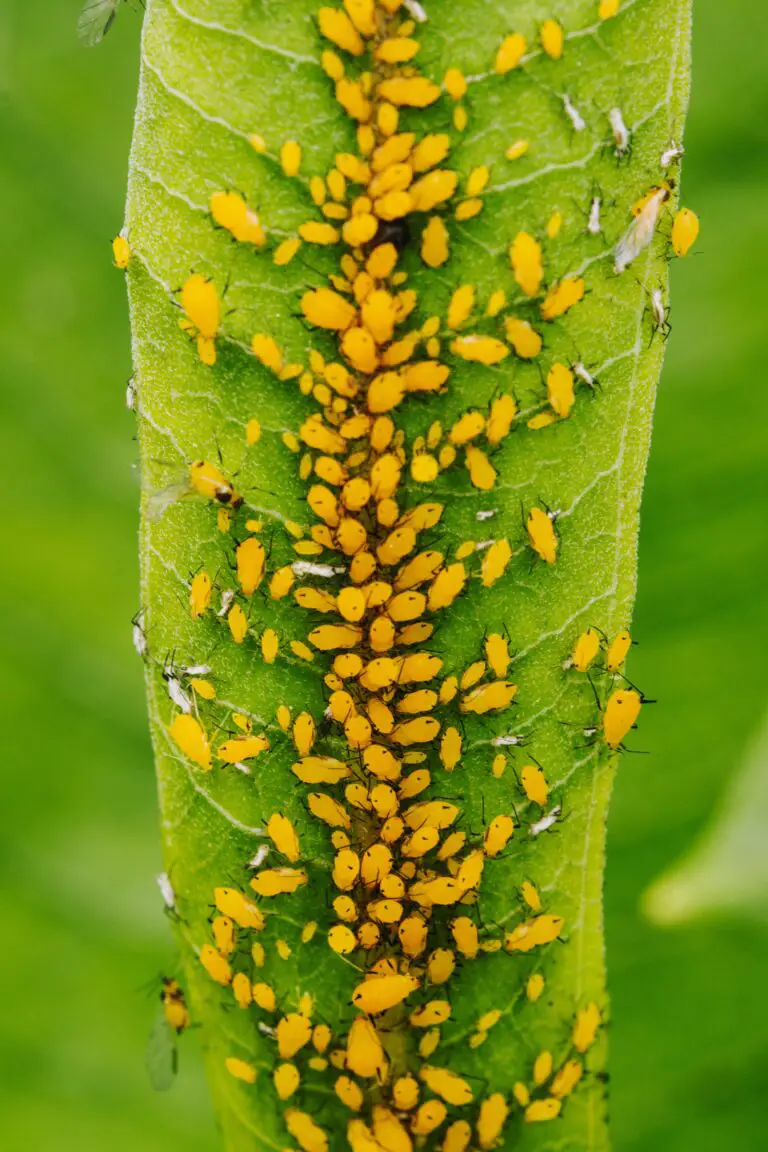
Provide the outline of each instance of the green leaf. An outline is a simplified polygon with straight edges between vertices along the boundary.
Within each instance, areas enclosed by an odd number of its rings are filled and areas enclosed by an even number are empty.
[[[768,917],[768,857],[765,851],[764,827],[768,808],[768,722],[764,722],[732,778],[709,824],[688,852],[648,888],[643,897],[643,908],[652,921],[665,925],[676,925],[709,918],[734,917],[763,921]]]
[[[605,671],[603,652],[588,676],[564,667],[577,636],[590,626],[610,638],[629,624],[635,588],[638,511],[663,341],[648,311],[653,289],[666,301],[670,223],[677,190],[662,207],[653,240],[620,276],[615,273],[616,246],[631,224],[630,206],[678,167],[660,170],[661,151],[682,135],[687,89],[689,5],[681,0],[627,0],[617,18],[600,23],[594,3],[568,1],[556,14],[567,33],[562,60],[549,59],[537,47],[538,26],[553,13],[537,2],[427,0],[428,21],[417,28],[419,71],[439,82],[450,66],[468,77],[466,131],[454,130],[448,95],[423,112],[402,111],[403,127],[451,134],[449,167],[462,175],[487,164],[491,174],[479,216],[457,223],[449,205],[450,260],[434,271],[420,262],[419,239],[425,218],[416,216],[401,263],[418,298],[414,326],[446,313],[453,289],[474,285],[478,309],[462,330],[503,337],[505,314],[530,320],[545,338],[540,358],[469,364],[443,338],[439,355],[452,370],[446,394],[408,398],[393,414],[408,449],[438,419],[446,430],[471,406],[486,412],[495,395],[514,392],[521,410],[512,434],[491,457],[499,478],[491,492],[477,491],[460,459],[428,486],[403,480],[400,510],[422,499],[444,503],[441,523],[419,540],[451,560],[461,542],[509,539],[515,554],[502,579],[486,589],[477,578],[483,550],[466,561],[473,577],[428,644],[454,675],[481,658],[487,632],[508,634],[517,693],[513,710],[473,717],[448,704],[439,717],[463,730],[462,761],[449,776],[428,745],[433,796],[454,800],[472,845],[497,814],[514,814],[516,832],[505,853],[486,862],[475,915],[484,940],[496,940],[532,915],[520,896],[524,880],[536,884],[545,912],[565,919],[559,939],[525,953],[489,953],[462,964],[446,988],[453,1010],[431,1062],[468,1078],[476,1103],[449,1112],[474,1124],[480,1100],[499,1091],[510,1101],[504,1148],[607,1148],[604,1096],[605,1030],[583,1058],[587,1072],[554,1121],[528,1124],[510,1092],[517,1081],[534,1090],[532,1065],[539,1052],[551,1051],[556,1069],[575,1054],[571,1040],[576,1014],[594,1001],[607,1015],[602,932],[604,829],[615,759],[603,741],[601,709],[624,680]],[[338,268],[339,251],[305,245],[287,268],[273,265],[272,245],[319,215],[307,192],[307,176],[327,174],[339,152],[356,152],[355,133],[318,61],[323,47],[310,0],[150,0],[146,19],[126,225],[132,256],[128,267],[144,492],[141,549],[149,704],[157,761],[166,866],[178,898],[179,933],[193,1018],[203,1027],[211,1085],[227,1149],[283,1148],[290,1139],[271,1082],[276,1042],[257,1027],[277,1019],[254,1008],[244,1010],[204,973],[195,954],[209,941],[214,886],[248,887],[248,861],[264,842],[263,823],[275,812],[286,813],[298,830],[310,884],[293,895],[266,900],[265,968],[253,970],[248,933],[241,933],[232,966],[274,986],[282,1012],[296,1011],[305,992],[341,1047],[354,1014],[350,1001],[366,956],[337,957],[325,942],[333,917],[329,832],[306,812],[306,791],[290,770],[296,751],[274,721],[278,705],[323,717],[327,657],[304,663],[289,648],[316,624],[288,598],[238,597],[248,612],[249,636],[237,647],[216,611],[190,620],[189,581],[203,566],[215,580],[215,609],[223,589],[236,589],[232,534],[217,532],[215,502],[184,496],[192,460],[215,461],[247,502],[234,516],[234,540],[245,537],[245,516],[262,518],[270,573],[296,559],[286,522],[313,525],[295,456],[284,443],[318,407],[291,382],[279,379],[249,352],[255,332],[274,337],[288,361],[307,366],[309,349],[335,356],[332,336],[310,329],[301,317],[301,295]],[[182,755],[167,730],[179,708],[169,699],[167,669],[210,664],[217,702],[197,706],[214,748],[235,730],[232,711],[248,714],[272,745],[245,773],[219,764],[208,774]],[[521,230],[541,239],[547,287],[568,276],[585,278],[586,298],[554,323],[542,323],[538,300],[520,295],[508,263],[508,246]],[[204,365],[180,325],[179,291],[192,273],[210,277],[226,301],[214,368]],[[306,1050],[299,1058],[303,1084],[289,1104],[311,1114],[340,1149],[349,1115],[332,1093],[336,1071],[308,1068]],[[569,417],[535,431],[526,422],[548,408],[545,379],[554,361],[585,364],[598,385],[580,385]],[[259,215],[270,241],[258,251],[211,226],[210,196],[235,189]],[[530,548],[525,523],[533,506],[556,511],[557,561],[544,564]],[[393,1019],[385,1040],[396,1068],[419,1067],[412,1031]],[[522,65],[502,77],[492,67],[503,38],[522,31],[530,47]],[[525,796],[519,771],[535,759],[543,768],[550,794],[542,807]],[[286,178],[275,158],[285,140],[301,141],[301,180]],[[608,122],[612,108],[620,108],[630,132],[632,151],[617,158]],[[258,1072],[254,1087],[233,1079],[223,1063],[231,1055],[249,1062]],[[496,1008],[503,1014],[481,1046],[468,1045],[479,1016]],[[349,757],[338,729],[323,723],[317,749]],[[434,914],[430,943],[450,943],[452,909]],[[282,651],[273,665],[262,659],[260,639],[267,626],[277,631]],[[503,288],[509,302],[496,319],[482,318],[490,294]],[[546,991],[534,1004],[526,997],[526,980],[543,973]],[[586,230],[593,198],[602,201],[600,234]],[[245,424],[257,417],[263,430],[257,445],[246,447]],[[523,158],[505,159],[506,148],[523,137],[531,143]],[[555,211],[563,215],[560,234],[548,240],[546,226]],[[301,943],[302,926],[312,919],[320,925],[311,943]],[[503,776],[490,771],[500,750],[509,757]],[[254,132],[267,142],[262,155],[248,141]],[[586,124],[577,132],[565,101]],[[180,689],[190,694],[189,677],[176,671]],[[278,939],[292,950],[279,959]]]

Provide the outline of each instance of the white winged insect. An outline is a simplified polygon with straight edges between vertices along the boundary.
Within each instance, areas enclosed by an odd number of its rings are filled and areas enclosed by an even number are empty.
[[[670,187],[662,186],[657,188],[648,196],[631,224],[619,241],[615,250],[614,269],[617,274],[621,274],[650,244],[654,236],[661,209],[670,197]]]
[[[163,978],[160,993],[160,1006],[149,1037],[145,1058],[146,1069],[153,1087],[158,1091],[166,1091],[172,1086],[178,1069],[177,1038],[189,1025],[189,1015],[183,991],[177,981],[171,978]]]
[[[84,46],[93,47],[100,43],[111,27],[116,17],[118,9],[125,0],[86,0],[79,17],[77,26],[78,38]]]

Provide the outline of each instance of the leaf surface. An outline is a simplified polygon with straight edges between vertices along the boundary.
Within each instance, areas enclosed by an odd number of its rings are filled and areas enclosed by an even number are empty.
[[[449,210],[450,260],[436,270],[419,260],[420,219],[401,261],[419,298],[414,323],[445,316],[454,289],[473,284],[478,308],[465,329],[504,338],[503,316],[529,319],[544,337],[543,353],[530,363],[511,355],[498,365],[474,364],[440,348],[452,372],[446,394],[411,398],[394,415],[408,447],[438,419],[446,430],[470,407],[486,412],[499,393],[515,394],[520,411],[512,433],[490,457],[499,477],[491,491],[477,490],[460,459],[421,494],[406,477],[407,506],[421,496],[444,504],[443,518],[424,543],[451,558],[462,542],[508,539],[515,553],[502,579],[484,589],[477,552],[466,592],[442,618],[429,646],[456,675],[481,656],[488,631],[508,635],[517,692],[513,709],[482,716],[450,716],[464,734],[461,764],[448,776],[429,748],[434,794],[461,806],[461,826],[474,844],[497,813],[513,814],[517,830],[504,854],[487,861],[475,917],[489,940],[527,919],[520,884],[534,882],[546,912],[565,918],[560,939],[529,953],[493,953],[464,964],[450,985],[452,1012],[433,1059],[474,1084],[476,1099],[531,1081],[535,1056],[550,1050],[556,1068],[571,1056],[575,1014],[594,1001],[606,1016],[602,918],[604,829],[615,758],[600,737],[603,707],[623,681],[604,672],[602,653],[588,678],[565,665],[578,635],[591,626],[609,638],[629,625],[635,588],[638,514],[656,384],[665,344],[648,311],[651,291],[665,292],[674,189],[650,244],[621,276],[614,272],[615,246],[631,224],[631,206],[664,178],[658,157],[682,132],[687,90],[689,6],[681,1],[629,0],[615,19],[599,21],[595,3],[568,2],[556,14],[566,31],[562,60],[549,59],[538,47],[537,29],[552,13],[539,3],[433,0],[419,29],[419,71],[439,83],[450,66],[468,78],[466,130],[454,130],[450,97],[400,118],[415,130],[450,134],[450,165],[462,178],[483,164],[491,171],[479,216],[459,222]],[[282,1012],[297,1011],[302,992],[313,995],[316,1015],[343,1039],[354,1016],[349,1000],[361,974],[325,943],[332,916],[328,830],[307,815],[306,793],[290,770],[296,751],[274,721],[279,704],[320,717],[327,701],[325,655],[306,663],[290,652],[289,640],[306,641],[310,623],[289,597],[274,601],[263,588],[246,602],[249,635],[236,646],[218,612],[222,590],[236,587],[232,538],[218,531],[215,502],[182,496],[193,460],[214,461],[246,500],[236,517],[260,518],[270,573],[296,559],[289,524],[312,525],[296,455],[284,443],[317,407],[291,381],[281,380],[250,353],[255,332],[273,337],[290,363],[306,365],[310,348],[332,360],[336,342],[304,323],[300,297],[338,267],[338,251],[304,245],[288,267],[274,266],[273,246],[318,214],[308,194],[308,176],[328,173],[338,152],[356,153],[355,132],[321,67],[316,5],[300,0],[149,0],[126,222],[144,498],[141,550],[149,703],[157,760],[165,855],[181,918],[179,926],[193,1016],[203,1025],[213,1091],[227,1149],[284,1148],[289,1137],[271,1083],[276,1043],[256,1026],[271,1020],[260,1011],[235,1009],[231,992],[208,979],[195,956],[209,939],[214,886],[247,886],[246,863],[264,842],[264,821],[284,812],[298,830],[310,885],[272,902],[262,940],[269,956],[263,974],[253,968],[244,936],[232,965],[276,986]],[[272,745],[246,772],[219,765],[205,773],[181,752],[167,731],[178,711],[167,692],[169,661],[176,668],[210,664],[217,702],[197,705],[213,747],[237,734],[231,714],[246,714]],[[526,1123],[516,1104],[504,1129],[503,1148],[607,1148],[604,1093],[605,1031],[584,1058],[587,1072],[554,1122]],[[583,276],[586,297],[562,318],[542,323],[539,302],[519,293],[507,251],[519,231],[540,239],[547,285]],[[214,367],[206,366],[179,325],[180,289],[193,273],[211,278],[225,302]],[[210,219],[210,197],[235,189],[258,214],[270,240],[265,251],[236,242]],[[306,1068],[296,1100],[342,1149],[347,1113],[333,1095],[333,1073]],[[527,422],[549,408],[545,379],[554,362],[585,364],[597,387],[579,386],[571,415],[534,431]],[[555,513],[558,559],[547,565],[530,548],[525,519],[534,505]],[[215,580],[213,609],[192,621],[188,604],[191,579],[203,566]],[[519,30],[529,43],[522,66],[499,76],[492,67],[503,38]],[[550,785],[546,806],[530,801],[520,783],[520,769],[536,760]],[[302,143],[301,177],[289,180],[275,157],[286,139]],[[631,135],[631,153],[617,159],[607,115],[619,107]],[[229,1055],[248,1060],[258,1073],[254,1087],[235,1080],[224,1066]],[[496,1008],[502,1015],[481,1047],[467,1044],[480,1016]],[[265,664],[259,642],[266,627],[277,631],[282,649],[275,663]],[[503,288],[508,301],[499,318],[482,317],[491,294]],[[524,994],[528,976],[541,972],[546,992],[533,1004]],[[601,231],[590,235],[586,224],[594,197],[601,200]],[[259,443],[246,447],[245,425],[256,417],[262,426]],[[344,746],[326,725],[324,752],[344,756]],[[530,141],[524,157],[508,161],[504,152],[518,138]],[[311,919],[320,925],[312,942],[301,944],[301,928]],[[556,211],[563,216],[559,234],[550,240],[545,228]],[[490,769],[500,751],[509,757],[499,778]],[[586,124],[576,132],[565,98]],[[260,155],[248,140],[256,132],[267,144]],[[278,960],[278,939],[292,951]]]

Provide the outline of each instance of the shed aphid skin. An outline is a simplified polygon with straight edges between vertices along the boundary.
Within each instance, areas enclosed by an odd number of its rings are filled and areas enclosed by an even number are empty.
[[[453,251],[492,201],[495,175],[529,150],[526,136],[461,172],[457,144],[472,112],[472,81],[456,59],[445,60],[437,79],[420,71],[429,33],[426,7],[415,0],[341,0],[316,10],[320,80],[355,134],[324,172],[316,170],[308,140],[251,137],[245,151],[305,206],[279,244],[241,194],[223,189],[210,195],[208,224],[244,261],[264,261],[303,324],[301,342],[279,339],[263,309],[240,346],[260,380],[293,393],[299,415],[275,430],[252,395],[238,412],[239,462],[213,463],[212,438],[189,453],[184,508],[208,527],[202,556],[185,561],[184,621],[200,635],[201,650],[155,668],[169,754],[246,838],[240,868],[216,878],[202,922],[191,921],[196,973],[254,1041],[221,1059],[238,1092],[265,1094],[283,1117],[286,1143],[306,1151],[401,1152],[516,1146],[520,1125],[552,1123],[582,1091],[582,1060],[601,1027],[597,1004],[557,1002],[558,1047],[535,1051],[517,1014],[553,1021],[550,963],[574,931],[551,867],[568,789],[539,734],[518,620],[499,618],[505,591],[515,583],[559,603],[580,549],[576,516],[551,512],[527,486],[522,525],[509,515],[509,460],[537,436],[586,435],[581,413],[604,394],[580,359],[572,321],[593,288],[592,271],[570,268],[562,251],[584,227],[551,204],[504,236],[498,283],[479,287],[452,267]],[[590,605],[589,616],[546,634],[562,695],[594,693],[592,746],[604,760],[620,750],[644,703],[622,674],[631,639]],[[179,292],[180,329],[196,343],[196,375],[218,380],[217,351],[231,338],[216,277],[192,271]],[[671,186],[650,188],[614,253],[621,273],[654,241]],[[487,66],[511,100],[538,48],[513,27],[500,32]],[[289,502],[249,507],[248,469],[274,452],[298,477]],[[544,67],[555,72],[577,44],[553,16],[538,26]],[[494,984],[477,982],[486,1000],[467,1017],[466,972],[483,963],[520,992],[513,1010]],[[514,1027],[516,1074],[503,1083],[481,1077],[480,1057],[509,1041]],[[559,133],[584,148],[588,124],[567,93]],[[453,645],[442,638],[476,614],[476,596],[485,598],[479,638]],[[618,107],[609,113],[616,157],[630,156],[630,136]],[[594,237],[610,232],[601,193],[592,195],[586,229]],[[671,243],[682,256],[695,240],[691,215],[677,215]],[[526,372],[542,381],[533,418],[523,410]],[[503,929],[486,910],[502,887],[511,894]],[[234,688],[252,674],[268,701],[238,697]],[[148,655],[142,613],[133,624],[137,650]],[[479,764],[482,795],[467,787],[466,772]],[[601,1],[600,20],[614,18],[619,5]],[[175,895],[167,882],[164,904],[178,917]],[[250,806],[234,803],[247,783]],[[451,1029],[470,1026],[458,1045]],[[442,294],[422,292],[434,279]]]
[[[657,287],[651,290],[651,313],[654,330],[661,333],[665,337],[671,332],[671,326],[669,320],[669,311],[667,306],[664,301],[663,293],[661,288]]]
[[[572,101],[569,95],[566,93],[561,96],[563,108],[574,132],[579,133],[584,132],[587,126],[586,121],[581,114]]]
[[[601,210],[602,202],[600,196],[593,196],[590,205],[587,223],[587,231],[590,235],[597,236],[601,235],[602,231],[601,218]]]
[[[684,146],[680,143],[676,143],[673,137],[661,154],[659,161],[660,166],[664,171],[672,165],[679,162],[682,158],[685,152]]]
[[[621,159],[629,153],[631,146],[631,136],[624,119],[621,109],[617,107],[613,107],[609,112],[608,117],[614,144],[614,152],[617,158]]]

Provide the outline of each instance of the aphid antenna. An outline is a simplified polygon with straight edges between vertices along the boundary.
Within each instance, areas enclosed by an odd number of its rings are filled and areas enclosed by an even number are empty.
[[[589,672],[587,672],[586,679],[592,690],[595,700],[596,705],[599,711],[602,712],[603,708],[595,685]]]

